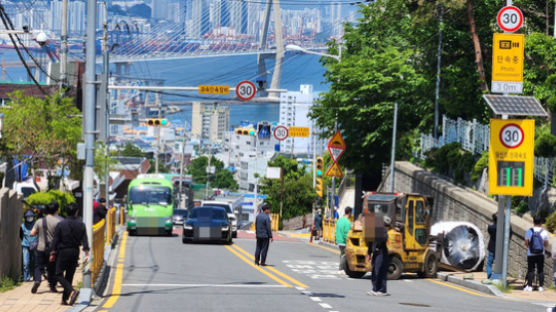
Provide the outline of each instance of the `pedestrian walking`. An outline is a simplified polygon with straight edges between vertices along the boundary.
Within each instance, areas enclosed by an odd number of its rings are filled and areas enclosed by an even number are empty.
[[[345,208],[343,216],[337,220],[335,227],[335,237],[336,243],[340,250],[340,257],[339,272],[343,272],[344,267],[343,266],[343,259],[345,256],[345,251],[347,236],[349,231],[351,227],[351,224],[349,220],[353,209],[349,206]]]
[[[548,245],[548,232],[542,228],[542,220],[539,216],[535,216],[533,222],[534,226],[525,232],[525,245],[527,248],[527,286],[524,287],[524,291],[528,292],[532,291],[532,284],[534,277],[535,266],[537,271],[538,281],[538,291],[544,291],[543,284],[544,286],[544,256],[545,250]]]
[[[41,282],[41,273],[46,267],[47,278],[51,292],[57,292],[56,288],[55,269],[55,263],[49,261],[49,255],[51,250],[51,245],[54,235],[55,229],[60,220],[56,215],[59,207],[57,201],[53,201],[46,206],[46,216],[36,221],[30,233],[31,236],[38,236],[38,242],[34,270],[34,283],[31,290],[32,293],[36,293]]]
[[[98,207],[94,210],[93,219],[93,224],[95,224],[99,222],[106,217],[107,211],[106,205],[106,201],[104,198],[100,198]]]
[[[486,270],[488,279],[491,279],[492,275],[492,268],[494,260],[495,254],[496,244],[496,235],[497,217],[496,213],[492,215],[492,224],[488,225],[487,230],[488,233],[490,237],[489,238],[488,247],[487,245],[488,254]]]
[[[255,224],[256,232],[256,241],[255,260],[255,264],[265,266],[266,264],[266,259],[269,246],[269,242],[273,242],[271,227],[271,221],[269,216],[270,212],[270,204],[264,204],[262,208],[263,213],[259,213],[256,218]]]
[[[370,247],[368,247],[368,253],[371,258],[372,274],[371,278],[372,284],[372,289],[366,294],[376,296],[390,296],[387,292],[387,274],[389,262],[388,250],[387,245],[387,238],[382,239],[373,241]],[[387,216],[383,217],[385,226],[390,226],[392,220]]]
[[[22,241],[23,270],[23,280],[26,282],[31,280],[31,274],[33,266],[32,266],[35,261],[35,251],[38,243],[37,236],[31,236],[31,232],[33,227],[35,223],[35,215],[32,210],[27,210],[24,215],[24,221],[21,225],[20,230],[20,238]]]
[[[317,213],[315,215],[313,224],[315,232],[316,232],[315,237],[316,235],[316,240],[320,239],[322,231],[323,221],[322,215],[322,211],[319,207],[319,209],[317,209]]]
[[[78,265],[79,255],[79,248],[81,244],[85,253],[85,262],[88,258],[89,254],[89,248],[85,225],[77,216],[78,212],[78,206],[73,203],[68,205],[66,209],[68,217],[56,226],[50,258],[56,262],[56,279],[63,286],[62,305],[73,305],[79,292],[73,288],[72,284],[75,271]]]

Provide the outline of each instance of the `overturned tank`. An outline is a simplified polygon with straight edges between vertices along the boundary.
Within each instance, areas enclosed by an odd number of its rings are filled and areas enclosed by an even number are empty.
[[[431,235],[435,236],[444,233],[444,240],[441,261],[443,263],[461,270],[468,271],[482,270],[482,264],[485,257],[485,247],[483,234],[475,225],[469,222],[450,221],[435,223],[431,228]]]

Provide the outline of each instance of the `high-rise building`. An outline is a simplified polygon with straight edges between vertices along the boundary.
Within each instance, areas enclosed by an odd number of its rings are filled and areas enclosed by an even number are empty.
[[[308,127],[310,132],[313,133],[313,125],[308,116],[310,110],[313,104],[313,85],[300,85],[300,91],[291,91],[280,94],[280,124],[288,127]],[[311,137],[289,137],[285,140],[281,141],[280,146],[280,151],[283,153],[290,153],[295,155],[304,154],[312,154],[312,142]]]
[[[155,0],[157,1],[152,1],[152,15],[151,13],[152,18],[157,19],[167,19],[168,17],[168,4],[169,4],[167,0]]]
[[[192,5],[192,27],[191,32],[189,35],[195,38],[199,38],[210,31],[210,18],[209,5],[207,0],[193,0]]]
[[[193,102],[192,111],[192,128],[191,132],[193,136],[201,140],[206,140],[213,142],[223,141],[227,133],[229,126],[229,119],[230,113],[228,107],[223,107],[213,103],[209,103]]]

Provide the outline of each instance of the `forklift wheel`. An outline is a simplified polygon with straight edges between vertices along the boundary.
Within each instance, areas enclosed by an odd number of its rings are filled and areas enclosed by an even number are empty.
[[[350,278],[362,278],[366,273],[367,272],[355,271],[351,271],[349,268],[345,254],[341,259],[341,264],[344,271]]]
[[[402,274],[403,270],[403,264],[401,260],[397,257],[395,256],[391,256],[390,258],[390,262],[388,268],[387,278],[390,280],[396,280],[400,278]]]
[[[425,259],[424,266],[424,271],[420,272],[419,276],[428,278],[432,278],[436,276],[437,271],[438,267],[437,257],[434,253],[430,252],[431,253],[428,253]]]

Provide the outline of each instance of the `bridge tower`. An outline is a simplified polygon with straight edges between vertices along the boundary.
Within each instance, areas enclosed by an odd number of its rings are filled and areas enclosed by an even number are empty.
[[[257,81],[263,81],[262,85],[266,90],[267,86],[267,77],[265,59],[271,58],[275,58],[274,72],[272,76],[272,80],[270,85],[270,89],[278,89],[280,86],[282,63],[284,56],[284,49],[281,18],[280,11],[280,0],[266,0],[264,15],[264,21],[262,31],[262,35],[260,36],[259,49],[263,49],[266,45],[269,25],[271,8],[274,12],[275,39],[276,51],[275,53],[259,53],[257,57],[258,71],[258,76]],[[270,97],[279,97],[278,92],[270,92],[269,94],[258,92],[262,95],[267,95]]]

